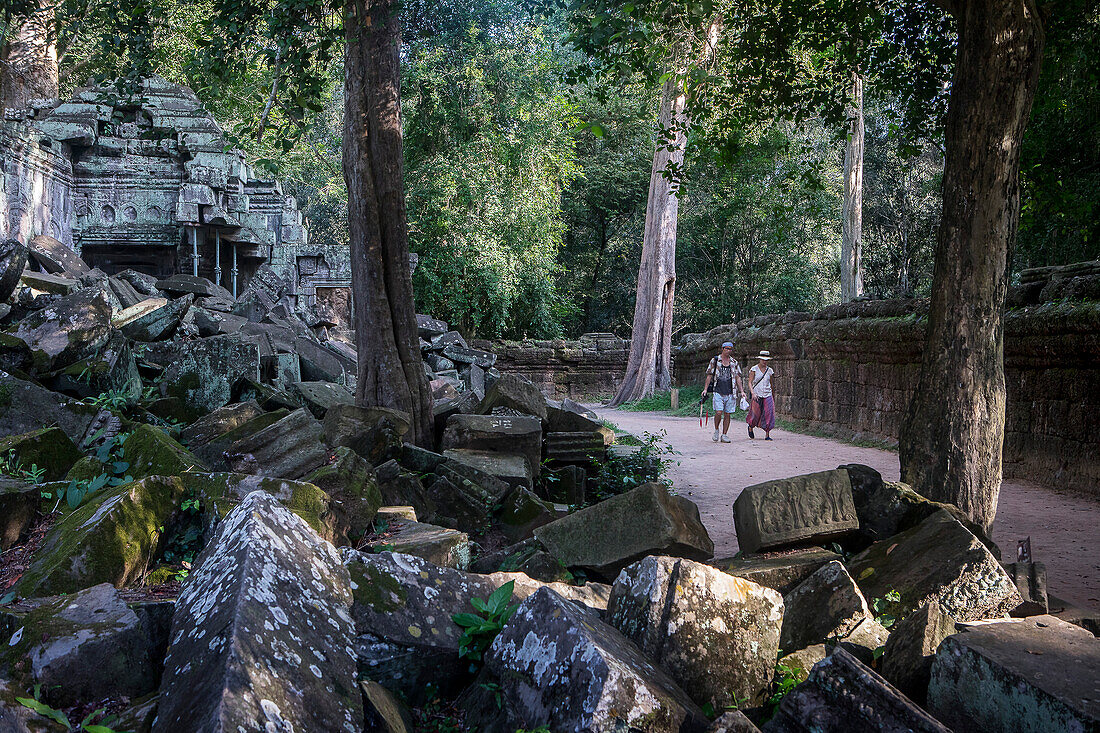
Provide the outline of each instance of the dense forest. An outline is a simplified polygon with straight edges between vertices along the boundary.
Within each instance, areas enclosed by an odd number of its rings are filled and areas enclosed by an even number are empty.
[[[410,248],[421,256],[414,283],[418,309],[449,321],[470,337],[558,337],[596,330],[630,334],[651,167],[659,133],[656,123],[660,89],[650,76],[632,69],[611,80],[576,73],[590,61],[571,33],[568,7],[553,11],[510,0],[474,0],[407,7],[401,54],[401,88]],[[676,332],[695,331],[754,314],[813,309],[839,300],[844,152],[849,128],[815,119],[778,117],[712,133],[706,121],[690,130],[678,187]],[[58,24],[62,95],[91,77],[153,72],[193,87],[248,154],[286,182],[305,208],[315,242],[347,243],[347,194],[340,164],[345,74],[340,49],[312,50],[311,82],[329,100],[301,115],[275,46],[239,55],[227,66],[206,21],[212,11],[203,0],[126,0],[121,6],[70,2],[74,22]],[[1050,20],[1042,73],[1021,156],[1021,216],[1011,270],[1100,257],[1096,204],[1100,194],[1100,61],[1091,51],[1100,43],[1100,10],[1088,2],[1085,15]],[[864,293],[874,298],[928,295],[940,212],[944,146],[942,118],[916,128],[906,123],[907,98],[869,76],[863,88],[865,122],[862,235]]]

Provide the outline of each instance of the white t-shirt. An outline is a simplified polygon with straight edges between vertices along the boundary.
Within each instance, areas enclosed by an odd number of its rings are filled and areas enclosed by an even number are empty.
[[[771,381],[774,371],[770,366],[766,368],[762,375],[758,364],[750,368],[749,381],[752,393],[756,397],[767,397],[772,396],[772,390]]]

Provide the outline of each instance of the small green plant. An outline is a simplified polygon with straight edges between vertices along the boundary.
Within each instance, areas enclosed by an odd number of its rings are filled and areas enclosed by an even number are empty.
[[[901,594],[896,590],[892,589],[886,593],[883,598],[873,598],[871,604],[872,608],[875,613],[875,620],[888,630],[894,626],[903,610],[901,606]]]
[[[191,566],[204,544],[204,528],[201,501],[190,492],[181,503],[178,520],[174,522],[161,559],[166,563],[173,565],[181,565],[182,569],[175,571],[175,579],[181,580],[187,577]]]
[[[776,676],[774,682],[774,691],[765,704],[767,711],[766,715],[768,719],[774,716],[784,696],[797,686],[803,673],[800,668],[777,662],[776,667]]]
[[[46,472],[44,468],[39,468],[36,464],[32,464],[29,468],[25,466],[17,459],[15,449],[10,449],[6,456],[0,456],[0,473],[34,484],[41,484]]]
[[[599,463],[594,478],[595,487],[594,492],[597,501],[623,493],[647,482],[656,481],[670,485],[665,478],[668,468],[676,461],[672,456],[679,455],[664,438],[666,434],[663,430],[655,434],[647,432],[643,433],[639,450],[625,455],[611,455],[604,461]]]
[[[101,393],[94,397],[86,398],[85,402],[101,409],[107,409],[113,411],[119,411],[124,410],[132,406],[135,401],[132,395],[125,391],[119,390],[112,390]]]
[[[749,697],[739,697],[735,696],[732,704],[723,706],[723,711],[734,711],[742,709],[748,701]],[[707,717],[713,719],[717,717],[719,713],[715,709],[712,703],[708,702],[702,705],[702,710]]]
[[[40,685],[35,685],[33,698],[16,697],[16,701],[32,711],[61,725],[68,731],[74,731],[88,733],[119,733],[106,725],[114,720],[118,716],[109,716],[97,724],[92,724],[93,720],[103,717],[106,709],[100,708],[87,715],[79,724],[74,727],[65,713],[40,701]]]
[[[514,581],[510,581],[496,590],[484,601],[478,598],[471,599],[471,605],[479,613],[460,613],[452,615],[452,619],[464,632],[459,641],[459,657],[471,659],[471,670],[474,671],[480,665],[485,651],[502,629],[517,607],[519,603],[510,603],[514,588]]]
[[[127,472],[131,465],[125,459],[124,445],[129,433],[122,433],[105,441],[96,449],[96,458],[107,468],[104,472],[91,479],[73,479],[57,492],[55,510],[63,499],[71,509],[76,509],[89,497],[106,487],[113,487],[132,482],[134,478]],[[43,498],[54,498],[47,493],[43,493]]]

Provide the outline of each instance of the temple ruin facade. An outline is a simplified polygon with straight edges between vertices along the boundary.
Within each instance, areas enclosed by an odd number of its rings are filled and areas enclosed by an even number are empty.
[[[266,263],[291,283],[291,294],[297,305],[347,312],[350,295],[350,260],[347,248],[313,245],[294,196],[286,195],[280,182],[260,177],[239,150],[231,149],[222,129],[191,89],[152,76],[142,81],[140,92],[122,96],[112,85],[80,89],[70,101],[44,100],[26,109],[6,110],[0,126],[0,237],[25,241],[45,233],[76,249],[85,261],[111,275],[128,268],[159,277],[182,273],[205,276],[236,295],[243,290],[259,267]]]

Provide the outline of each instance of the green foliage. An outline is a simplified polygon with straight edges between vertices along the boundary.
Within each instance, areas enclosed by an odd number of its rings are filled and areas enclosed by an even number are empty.
[[[665,476],[668,468],[675,460],[672,456],[679,455],[663,437],[667,434],[663,430],[656,433],[643,432],[638,450],[625,455],[609,455],[606,460],[599,463],[594,478],[594,497],[597,502],[633,489],[647,482],[658,481],[670,486]]]
[[[452,615],[452,621],[464,630],[459,642],[459,656],[471,660],[471,668],[476,669],[482,661],[484,652],[496,637],[518,606],[518,603],[510,603],[514,588],[514,581],[510,581],[496,590],[484,601],[477,598],[471,599],[471,605],[477,613],[460,613]]]
[[[174,573],[178,580],[187,577],[189,568],[204,545],[204,525],[201,502],[190,490],[181,503],[180,508],[166,537],[165,548],[160,559],[167,564],[183,566]]]
[[[101,708],[93,711],[74,727],[65,713],[44,703],[39,700],[40,685],[35,685],[34,698],[15,697],[18,703],[40,715],[63,726],[66,731],[73,731],[87,733],[117,733],[108,726],[117,716],[104,717],[105,709]],[[91,721],[103,718],[98,724]]]
[[[800,668],[777,662],[775,669],[775,677],[773,683],[773,693],[764,704],[766,711],[766,719],[774,716],[784,696],[797,686],[802,672]]]
[[[900,593],[896,590],[891,589],[881,598],[876,598],[872,599],[871,605],[875,615],[875,620],[888,630],[893,627],[897,621],[899,615],[903,610],[901,603],[902,599]]]
[[[40,484],[45,475],[45,468],[40,468],[35,464],[32,463],[29,467],[24,466],[17,458],[15,450],[11,448],[6,455],[0,454],[0,474],[6,475],[33,484]]]
[[[104,440],[96,450],[96,459],[106,467],[106,471],[91,479],[74,479],[57,492],[55,509],[64,498],[70,509],[76,509],[89,497],[106,487],[113,487],[132,482],[134,478],[127,472],[131,465],[125,459],[125,451],[124,444],[130,433],[122,433],[118,435]],[[47,494],[42,494],[45,499],[55,498]]]

